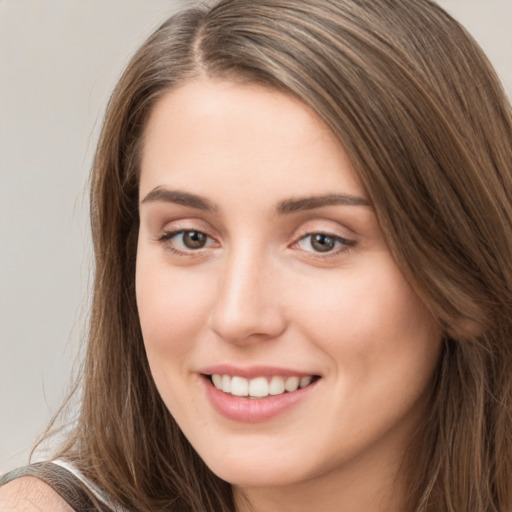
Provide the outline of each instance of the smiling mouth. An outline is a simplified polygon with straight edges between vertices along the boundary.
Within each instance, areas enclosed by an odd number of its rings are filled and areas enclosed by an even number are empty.
[[[293,392],[306,387],[317,381],[320,377],[316,375],[300,376],[291,376],[285,377],[276,375],[271,377],[258,377],[249,379],[239,376],[235,376],[224,374],[205,375],[215,388],[227,394],[238,397],[257,398],[264,398],[268,396],[276,396]]]

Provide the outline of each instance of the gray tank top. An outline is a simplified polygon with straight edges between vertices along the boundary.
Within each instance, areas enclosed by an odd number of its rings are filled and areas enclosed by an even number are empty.
[[[68,463],[57,461],[55,462],[42,462],[29,465],[12,471],[1,477],[0,478],[0,485],[5,484],[15,479],[25,476],[30,476],[35,477],[46,483],[54,490],[77,512],[127,512],[126,510],[109,502],[93,484],[89,483],[75,471],[72,468]]]

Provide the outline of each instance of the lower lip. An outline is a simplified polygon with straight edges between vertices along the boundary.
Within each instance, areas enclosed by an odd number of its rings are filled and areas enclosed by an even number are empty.
[[[254,423],[267,421],[287,411],[305,399],[317,385],[318,380],[303,388],[292,392],[287,392],[280,395],[270,395],[266,397],[253,399],[246,397],[238,397],[223,392],[216,388],[207,377],[202,377],[206,390],[207,396],[216,411],[228,419],[239,422],[248,423]]]

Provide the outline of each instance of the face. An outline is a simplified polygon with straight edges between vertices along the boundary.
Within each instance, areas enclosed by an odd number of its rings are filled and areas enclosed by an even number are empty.
[[[440,333],[433,320],[398,269],[384,241],[375,213],[344,149],[315,114],[295,98],[273,89],[204,79],[173,90],[158,102],[148,122],[142,156],[140,187],[140,228],[137,259],[136,291],[143,336],[152,374],[163,400],[193,446],[215,474],[240,487],[282,486],[333,478],[354,470],[379,471],[399,461],[414,429],[420,424],[440,351]]]

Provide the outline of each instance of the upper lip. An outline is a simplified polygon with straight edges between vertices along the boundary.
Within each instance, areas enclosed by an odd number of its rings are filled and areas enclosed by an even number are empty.
[[[206,375],[220,374],[221,375],[238,376],[250,379],[258,377],[277,376],[281,376],[285,377],[290,376],[298,376],[298,377],[319,375],[315,372],[303,371],[287,368],[271,366],[258,365],[247,367],[238,367],[228,364],[219,364],[217,365],[209,366],[201,369],[199,373]]]

